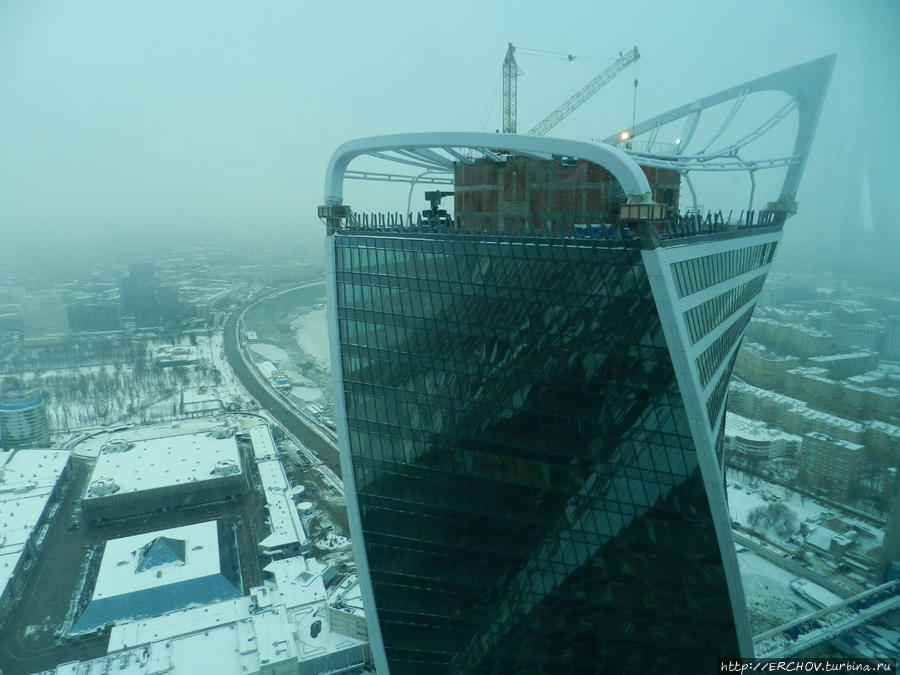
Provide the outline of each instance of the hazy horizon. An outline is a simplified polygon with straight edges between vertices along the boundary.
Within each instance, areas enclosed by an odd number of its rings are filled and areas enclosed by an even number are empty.
[[[887,200],[898,172],[887,164],[900,148],[893,118],[900,101],[892,70],[900,56],[893,34],[900,25],[900,6],[888,0],[859,5],[843,2],[797,2],[575,3],[556,13],[545,3],[458,3],[452,12],[408,2],[387,5],[211,2],[125,3],[89,0],[80,3],[12,2],[0,6],[0,96],[5,103],[0,130],[0,200],[4,203],[0,248],[22,258],[50,248],[78,256],[99,245],[141,245],[162,241],[224,241],[243,245],[268,244],[320,250],[323,228],[315,216],[327,158],[340,143],[355,137],[408,131],[497,129],[500,110],[500,71],[506,44],[576,54],[576,62],[520,56],[519,127],[526,129],[602,69],[620,51],[638,45],[642,60],[552,132],[554,136],[602,138],[631,121],[633,75],[640,78],[636,116],[638,120],[727,86],[836,51],[838,60],[815,143],[800,190],[800,214],[786,227],[784,249],[832,258],[853,248],[860,236],[861,172],[868,171],[874,236],[881,250],[900,250],[900,228]]]

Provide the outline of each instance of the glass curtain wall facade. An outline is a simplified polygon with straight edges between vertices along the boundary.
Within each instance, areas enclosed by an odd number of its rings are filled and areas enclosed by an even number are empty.
[[[14,389],[0,394],[0,448],[6,449],[17,448],[50,448],[50,428],[47,410],[40,391],[33,390]]]
[[[447,234],[366,234],[337,231],[329,240],[333,250],[342,394],[364,546],[380,629],[391,674],[434,673],[712,672],[717,657],[738,656],[738,645],[723,563],[683,401],[640,250],[630,244],[568,238]],[[711,283],[734,275],[723,269]]]

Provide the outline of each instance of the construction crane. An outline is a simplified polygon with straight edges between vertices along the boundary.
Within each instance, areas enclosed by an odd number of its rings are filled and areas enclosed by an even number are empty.
[[[515,57],[515,53],[516,49],[513,43],[508,43],[508,49],[503,64],[503,122],[502,129],[503,133],[516,133],[517,95],[517,79],[520,72]]]
[[[622,71],[641,57],[636,46],[632,50],[620,55],[618,59],[531,129],[527,135],[542,136],[573,112]],[[516,48],[510,42],[503,65],[503,133],[516,133],[517,95],[517,78],[520,73],[515,57]],[[568,60],[575,59],[569,55]]]

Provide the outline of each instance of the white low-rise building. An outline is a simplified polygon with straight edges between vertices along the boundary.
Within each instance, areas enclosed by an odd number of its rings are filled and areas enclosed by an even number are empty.
[[[772,459],[787,456],[797,456],[802,447],[802,437],[779,430],[769,426],[763,422],[746,418],[730,412],[726,414],[725,433],[725,451],[739,453],[749,458]]]
[[[163,367],[170,367],[195,364],[199,359],[197,348],[193,346],[181,345],[166,345],[158,349],[155,354],[155,361],[158,366]]]
[[[292,487],[284,473],[274,441],[266,424],[252,428],[249,434],[268,509],[271,530],[259,548],[281,553],[262,567],[262,585],[250,589],[249,595],[205,603],[199,599],[180,609],[160,609],[157,615],[113,621],[106,656],[92,660],[64,663],[41,675],[90,675],[113,672],[125,675],[191,675],[204,672],[220,675],[256,675],[358,673],[371,661],[361,600],[354,577],[326,590],[326,583],[335,570],[330,565],[298,555],[290,557],[285,551],[305,547],[308,541],[294,501],[305,494],[301,486]],[[155,588],[156,571],[161,572],[160,582],[182,573],[181,551],[188,558],[193,550],[189,537],[179,535],[180,527],[131,538],[138,547],[122,544],[109,550],[111,575],[96,583],[102,595],[122,586],[115,581],[122,575],[136,576],[141,561],[149,555],[154,566],[146,590]],[[207,565],[190,578],[208,579]],[[203,543],[199,561],[211,562]],[[184,538],[184,547],[171,542]]]
[[[122,620],[155,616],[183,608],[191,604],[206,604],[239,596],[242,590],[234,531],[220,520],[201,523],[146,533],[107,541],[90,601],[77,619],[73,628],[73,633],[84,633]]]
[[[236,438],[212,431],[131,441],[124,438],[108,442],[102,447],[82,502],[85,517],[91,520],[120,518],[174,507],[185,504],[215,501],[239,494],[244,490],[245,480]]]
[[[246,596],[170,612],[164,615],[118,623],[112,627],[106,656],[89,661],[64,663],[43,675],[92,675],[96,673],[116,672],[125,675],[190,675],[203,672],[225,675],[279,675],[283,673],[297,673],[301,675],[353,671],[369,661],[368,641],[364,636],[353,636],[333,625],[332,608],[321,580],[322,565],[316,561],[298,557],[271,562],[265,569],[265,585],[255,588]],[[355,603],[351,588],[348,600]]]
[[[331,596],[331,601],[329,605],[329,612],[331,627],[333,631],[363,640],[368,640],[368,633],[361,593],[357,577],[353,575],[344,580]]]
[[[58,507],[59,485],[67,470],[70,455],[68,451],[36,449],[0,451],[0,627],[4,624],[15,604],[45,537],[51,520]]]
[[[250,437],[263,492],[265,496],[270,534],[259,542],[259,551],[264,555],[293,554],[309,550],[310,543],[294,500],[296,492],[292,487],[286,475],[268,426],[262,425],[250,429]]]
[[[180,399],[180,414],[187,417],[205,416],[217,413],[224,409],[224,405],[216,389],[209,387],[203,386],[185,389],[181,392]]]

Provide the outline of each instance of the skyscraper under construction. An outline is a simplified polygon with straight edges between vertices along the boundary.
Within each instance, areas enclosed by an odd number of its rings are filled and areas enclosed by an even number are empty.
[[[338,432],[350,524],[378,673],[708,672],[715,658],[753,654],[725,496],[722,436],[726,392],[735,356],[794,201],[833,63],[830,57],[752,81],[678,108],[599,144],[506,134],[451,133],[413,134],[354,140],[336,150],[326,176],[326,204],[319,210],[328,227],[329,315]],[[418,215],[360,216],[343,203],[343,179],[375,176],[347,168],[362,155],[425,168],[409,181],[436,185],[431,208]],[[710,212],[699,207],[690,175],[702,171],[746,171],[751,174],[769,168],[783,172],[781,187],[759,208],[753,191],[744,209]],[[748,96],[772,90],[787,93],[787,103],[736,140],[722,133]],[[743,161],[740,153],[794,111],[799,123],[792,153],[776,159]],[[704,145],[695,134],[704,111],[725,105],[725,121]],[[684,121],[681,138],[657,143],[661,128]],[[454,213],[439,208],[452,193]]]

